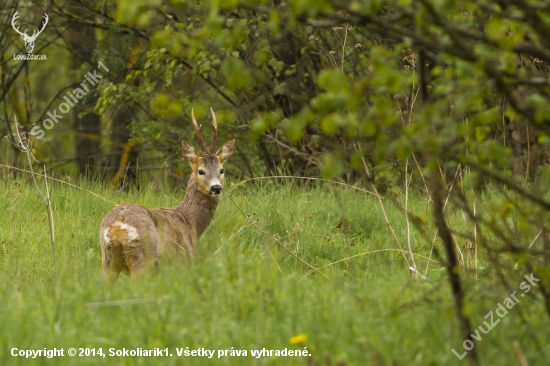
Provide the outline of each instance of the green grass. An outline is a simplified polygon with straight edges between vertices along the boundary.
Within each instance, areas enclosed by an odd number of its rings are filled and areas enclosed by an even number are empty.
[[[188,264],[166,259],[157,269],[134,280],[122,275],[113,286],[108,286],[102,273],[98,231],[101,219],[114,205],[86,192],[58,183],[52,185],[56,235],[56,250],[59,281],[55,285],[55,274],[45,208],[33,185],[17,180],[0,182],[0,304],[0,365],[32,364],[241,365],[326,365],[343,362],[347,365],[453,365],[466,364],[454,357],[451,348],[463,353],[461,337],[444,269],[433,261],[427,273],[432,282],[410,280],[407,269],[385,222],[376,198],[361,192],[328,185],[305,188],[268,181],[254,185],[239,186],[232,194],[234,201],[248,214],[255,213],[254,222],[278,239],[303,260],[320,269],[330,280],[314,272],[249,223],[227,196],[222,200],[213,222],[203,237],[195,260]],[[474,345],[484,364],[519,365],[515,349],[519,347],[532,365],[543,364],[550,347],[543,343],[540,350],[532,339],[546,340],[550,334],[547,319],[539,300],[532,297],[532,291],[490,332]],[[463,276],[468,295],[467,307],[474,328],[484,323],[483,316],[512,292],[500,287],[493,276],[484,276],[485,261],[481,258],[478,283],[468,274]],[[174,357],[74,357],[26,359],[9,355],[13,347],[21,349],[74,348],[130,349],[169,348]],[[183,188],[158,192],[148,188],[127,192],[109,189],[100,184],[82,183],[82,187],[117,203],[132,202],[151,207],[168,207],[179,203],[184,193]],[[176,347],[247,350],[249,357],[176,357]],[[419,268],[425,268],[432,244],[412,228],[411,241]],[[312,357],[251,357],[251,349],[301,349],[308,348]],[[406,222],[402,211],[385,202],[388,216],[402,245],[407,246]],[[410,208],[421,217],[425,214],[424,197],[412,194]],[[289,337],[305,333],[309,339],[300,346],[290,345]],[[352,259],[329,266],[332,262],[355,255]],[[460,216],[456,214],[451,221],[458,225]],[[518,286],[525,272],[518,272]],[[530,325],[522,324],[522,315]]]

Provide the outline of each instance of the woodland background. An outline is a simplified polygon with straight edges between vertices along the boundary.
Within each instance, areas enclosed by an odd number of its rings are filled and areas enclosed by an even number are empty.
[[[185,168],[176,153],[178,137],[193,135],[189,120],[192,106],[205,126],[209,121],[208,107],[213,107],[220,117],[222,138],[232,135],[239,137],[239,153],[234,162],[240,177],[284,174],[288,175],[338,177],[351,183],[363,177],[363,157],[375,183],[388,188],[403,180],[405,168],[425,167],[432,156],[446,161],[442,169],[467,163],[466,159],[499,164],[499,172],[534,180],[543,176],[548,157],[546,136],[548,56],[545,2],[510,2],[404,1],[400,2],[260,1],[256,2],[148,1],[73,1],[40,3],[8,0],[2,5],[1,40],[2,61],[0,101],[2,108],[1,134],[17,142],[14,119],[18,118],[22,134],[39,125],[64,101],[62,97],[81,83],[87,72],[95,70],[100,59],[109,69],[100,84],[52,129],[39,141],[34,141],[34,156],[57,172],[105,177],[119,184],[121,173],[130,182],[141,172],[181,179]],[[23,40],[11,27],[11,17],[18,10],[17,26],[30,32],[39,27],[46,12],[51,20],[36,41],[34,54],[47,54],[47,61],[15,61],[13,54],[24,54]],[[16,145],[2,141],[2,162],[17,166],[20,153]],[[415,174],[415,184],[423,185]]]

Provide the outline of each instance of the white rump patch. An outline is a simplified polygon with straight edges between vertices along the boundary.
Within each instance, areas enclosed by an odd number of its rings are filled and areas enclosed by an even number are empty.
[[[123,222],[117,221],[113,224],[109,226],[104,232],[104,239],[105,243],[110,244],[111,240],[109,236],[109,229],[113,227],[118,227],[123,230],[124,230],[128,233],[127,236],[128,241],[132,241],[138,239],[138,233],[136,228]]]
[[[134,227],[124,223],[118,222],[117,223],[116,221],[115,226],[118,226],[122,229],[126,230],[128,233],[128,240],[131,241],[136,240],[138,237],[137,229]]]
[[[106,244],[110,244],[110,239],[108,235],[109,228],[107,228],[104,230],[103,237],[104,241]]]

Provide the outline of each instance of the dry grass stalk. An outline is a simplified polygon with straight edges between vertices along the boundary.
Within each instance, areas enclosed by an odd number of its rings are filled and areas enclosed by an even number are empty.
[[[363,166],[366,174],[368,178],[371,183],[372,187],[375,192],[380,206],[383,214],[384,219],[394,239],[400,250],[407,267],[407,268],[411,268],[409,261],[405,255],[401,244],[395,233],[395,231],[389,220],[385,209],[383,203],[377,190],[371,179],[372,179],[367,165],[360,147],[359,146],[359,151],[361,155],[362,159]]]

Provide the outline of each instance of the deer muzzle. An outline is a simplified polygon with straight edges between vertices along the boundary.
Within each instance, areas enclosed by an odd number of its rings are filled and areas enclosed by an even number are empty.
[[[209,193],[213,195],[217,195],[221,194],[222,190],[222,186],[219,184],[215,184],[210,187]]]

